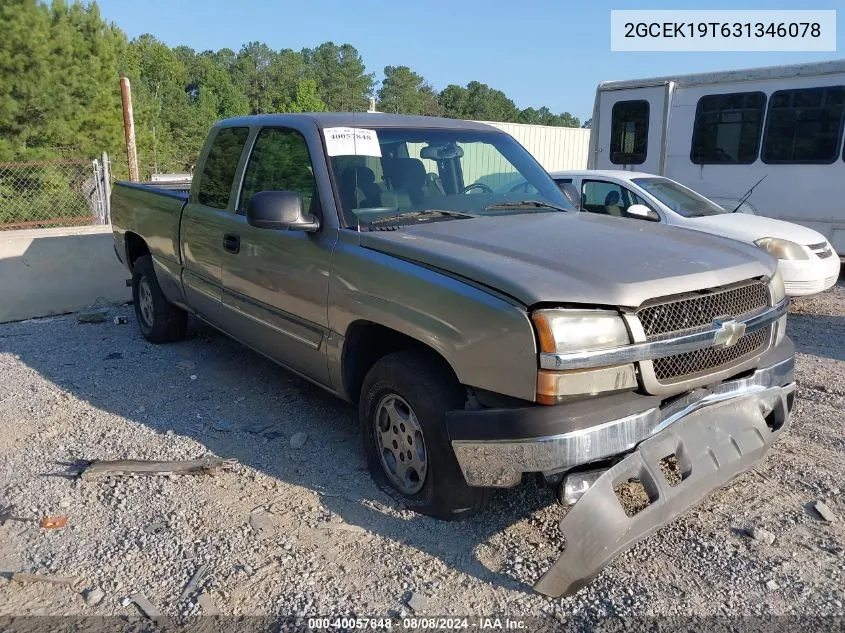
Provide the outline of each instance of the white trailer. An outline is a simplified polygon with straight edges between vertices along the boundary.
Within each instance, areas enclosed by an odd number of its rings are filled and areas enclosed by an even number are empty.
[[[845,126],[845,59],[827,62],[624,81],[604,82],[598,86],[594,108],[588,165],[592,169],[623,169],[654,173],[676,180],[731,209],[754,184],[763,179],[748,200],[758,214],[807,225],[825,235],[841,257],[845,256],[845,150],[842,143]]]

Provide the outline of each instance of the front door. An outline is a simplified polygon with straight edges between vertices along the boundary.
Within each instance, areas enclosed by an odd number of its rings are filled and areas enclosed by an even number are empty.
[[[246,220],[246,210],[251,196],[262,191],[291,191],[301,194],[304,209],[322,219],[321,207],[309,149],[305,138],[297,129],[269,127],[257,132],[244,174],[235,212],[228,221],[226,234],[230,242],[223,259],[223,305],[230,313],[229,328],[237,338],[283,364],[321,383],[329,384],[324,340],[328,331],[327,300],[331,254],[337,230],[323,220],[317,233],[287,230],[260,229],[249,225]]]
[[[624,169],[662,175],[665,150],[664,145],[664,124],[669,85],[625,90],[608,90],[600,93],[600,116],[597,127],[598,143],[593,149],[596,169]]]

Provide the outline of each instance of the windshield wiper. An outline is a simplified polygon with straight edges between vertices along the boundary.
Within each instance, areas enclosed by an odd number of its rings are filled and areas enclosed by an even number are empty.
[[[376,225],[407,218],[443,217],[472,218],[476,216],[459,212],[444,210],[422,210],[420,211],[409,211],[376,219],[368,222],[365,224]]]
[[[522,200],[524,201],[512,202],[494,203],[486,206],[484,210],[507,209],[512,209],[529,207],[542,208],[548,208],[566,212],[571,212],[573,209],[537,200]]]

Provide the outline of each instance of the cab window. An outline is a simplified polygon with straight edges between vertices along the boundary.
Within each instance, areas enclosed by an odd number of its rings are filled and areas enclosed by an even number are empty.
[[[229,199],[241,154],[249,133],[249,128],[243,127],[223,128],[216,135],[208,152],[200,179],[198,194],[198,200],[199,204],[218,209],[224,209],[228,207]]]

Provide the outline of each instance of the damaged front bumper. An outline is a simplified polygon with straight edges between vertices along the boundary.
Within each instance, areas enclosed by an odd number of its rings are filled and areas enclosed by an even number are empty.
[[[550,596],[572,595],[592,580],[617,555],[666,524],[757,463],[787,426],[795,392],[793,346],[788,339],[766,355],[768,363],[748,376],[694,391],[664,406],[656,406],[599,424],[552,435],[479,440],[477,426],[458,415],[447,419],[455,452],[467,482],[473,485],[515,485],[523,472],[559,472],[576,466],[620,454],[630,453],[599,477],[559,522],[567,547],[553,566],[535,585],[536,590]],[[629,518],[613,489],[631,479],[640,480],[649,498],[649,505]],[[660,462],[671,454],[676,457],[683,479],[671,486],[662,473]],[[504,432],[500,425],[493,424],[492,433]],[[610,408],[622,406],[620,402],[612,402]]]

